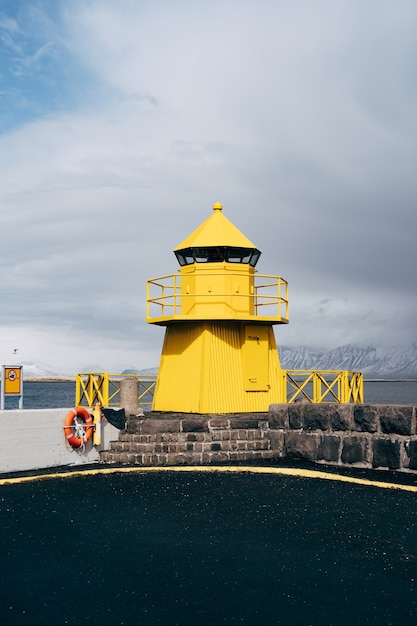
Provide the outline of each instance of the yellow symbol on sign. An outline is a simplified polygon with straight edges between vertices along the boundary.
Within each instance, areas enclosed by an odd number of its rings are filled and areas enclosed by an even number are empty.
[[[4,395],[21,395],[21,368],[9,368],[5,367],[4,372]]]

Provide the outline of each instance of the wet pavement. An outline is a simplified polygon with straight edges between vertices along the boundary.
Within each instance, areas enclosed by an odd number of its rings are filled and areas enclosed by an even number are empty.
[[[64,624],[198,626],[224,624],[267,625],[416,625],[417,617],[417,493],[301,477],[250,473],[136,472],[76,476],[0,486],[0,623],[10,625]],[[415,483],[415,477],[403,482]]]

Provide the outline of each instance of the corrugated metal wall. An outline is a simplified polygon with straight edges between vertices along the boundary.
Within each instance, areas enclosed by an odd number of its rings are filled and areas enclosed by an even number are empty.
[[[269,404],[281,402],[280,392],[279,361],[272,325],[261,325],[268,330],[268,353],[264,356],[268,361],[269,389],[265,391],[246,391],[244,376],[247,369],[244,362],[245,356],[251,352],[244,350],[245,334],[245,325],[238,322],[222,322],[213,323],[181,323],[170,325],[166,331],[153,407],[154,411],[165,411],[203,413],[221,413],[264,412],[268,410]]]

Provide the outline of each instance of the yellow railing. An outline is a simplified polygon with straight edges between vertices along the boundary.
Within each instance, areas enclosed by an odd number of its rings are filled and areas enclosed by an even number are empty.
[[[195,292],[189,293],[181,293],[181,282],[182,276],[178,273],[147,280],[147,308],[146,313],[148,321],[165,318],[180,319],[181,315],[182,302],[188,298],[196,299],[201,298],[207,303],[211,300],[217,305],[220,299],[224,303],[230,298],[237,298],[245,300],[253,304],[254,316],[261,319],[272,316],[278,319],[288,320],[288,282],[279,276],[255,274],[254,278],[253,293],[237,292],[236,291],[228,293],[224,292],[200,293]],[[242,278],[241,274],[228,273],[228,278]],[[189,320],[192,316],[189,312],[185,317]],[[208,277],[212,274],[206,273],[204,277]],[[243,318],[248,319],[247,313]]]
[[[138,402],[141,407],[150,407],[152,404],[156,378],[156,374],[111,374],[107,372],[81,373],[76,375],[76,406],[84,406],[93,407],[98,402],[105,407],[120,406],[120,383],[125,378],[138,380],[139,384]]]
[[[359,372],[332,370],[281,370],[281,395],[283,403],[292,403],[303,401],[315,404],[322,403],[364,403],[364,385],[363,374]],[[76,375],[76,406],[83,406],[94,407],[98,401],[104,407],[120,406],[120,382],[125,378],[132,378],[138,380],[139,384],[138,402],[141,407],[151,409],[156,382],[156,374],[110,374],[106,372],[99,373],[81,373]]]
[[[364,386],[363,375],[361,372],[357,372],[334,370],[282,370],[282,375],[283,395],[286,399],[285,403],[293,403],[299,401],[304,401],[312,403],[363,403],[364,399]]]
[[[147,293],[147,317],[168,317],[180,315],[181,310],[181,276],[178,274],[172,274],[148,280],[146,285]],[[151,316],[151,309],[158,309],[158,313]]]

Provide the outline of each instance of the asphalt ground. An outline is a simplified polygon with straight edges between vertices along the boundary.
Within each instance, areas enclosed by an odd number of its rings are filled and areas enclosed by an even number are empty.
[[[10,625],[59,625],[64,624],[198,626],[223,624],[268,625],[417,625],[417,486],[415,477],[382,472],[327,472],[305,468],[271,467],[197,468],[95,468],[80,471],[0,477],[0,623]]]

